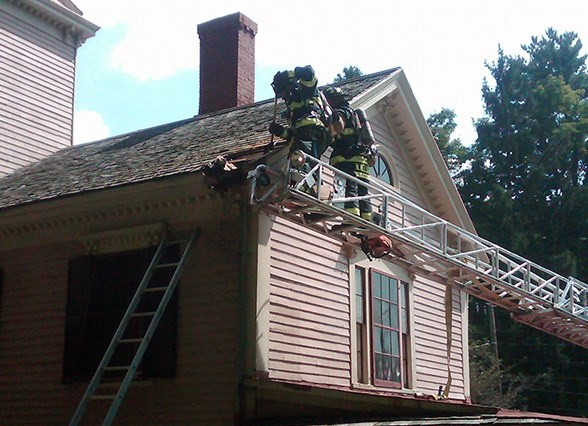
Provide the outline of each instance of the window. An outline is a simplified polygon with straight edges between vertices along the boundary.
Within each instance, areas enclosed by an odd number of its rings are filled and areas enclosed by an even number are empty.
[[[384,182],[392,186],[395,184],[392,171],[387,162],[384,158],[381,153],[377,153],[376,160],[374,166],[370,168],[370,175],[375,177]]]
[[[370,270],[370,286],[367,285],[366,269],[356,266],[355,270],[356,340],[356,360],[357,380],[361,383],[397,388],[410,388],[410,362],[409,292],[407,282],[401,281],[394,277],[374,270]]]
[[[367,330],[366,307],[366,271],[360,267],[356,267],[355,270],[356,277],[355,282],[356,314],[356,343],[357,375],[359,383],[368,383],[368,368],[369,364],[367,354]]]
[[[63,376],[64,383],[70,383],[89,380],[94,373],[132,298],[155,252],[155,248],[149,248],[120,253],[95,256],[82,256],[71,259],[69,267],[69,274]],[[169,377],[175,375],[177,315],[177,289],[162,317],[157,329],[146,352],[136,378],[156,377]],[[136,348],[126,344],[118,346],[111,361],[111,365],[129,365]],[[137,317],[132,319],[124,337],[138,337],[143,335],[151,317]],[[149,285],[155,287],[168,285],[174,268],[166,268],[155,271]],[[155,310],[160,300],[160,293],[146,293],[142,298],[138,312]],[[165,263],[177,261],[179,256],[178,246],[170,246],[160,262]]]

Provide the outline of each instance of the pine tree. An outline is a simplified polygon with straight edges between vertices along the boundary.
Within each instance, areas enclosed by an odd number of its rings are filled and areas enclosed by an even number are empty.
[[[511,56],[499,48],[497,61],[486,64],[494,83],[485,81],[482,90],[486,116],[476,121],[478,139],[470,149],[468,167],[459,175],[460,191],[480,235],[563,275],[571,275],[588,282],[588,151],[588,75],[585,56],[580,55],[582,45],[576,33],[568,32],[561,35],[549,28],[541,38],[533,37],[530,44],[522,46],[523,55]],[[584,373],[581,381],[577,381],[575,372],[588,370],[588,358],[586,351],[514,322],[503,312],[497,315],[499,352],[506,369],[515,369],[531,378],[552,371],[552,382],[537,386],[527,399],[529,409],[573,415],[588,415],[588,373]]]

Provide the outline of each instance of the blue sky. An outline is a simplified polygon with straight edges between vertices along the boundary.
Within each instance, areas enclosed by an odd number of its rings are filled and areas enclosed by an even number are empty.
[[[471,121],[484,115],[480,88],[487,73],[483,62],[496,60],[499,43],[507,54],[523,54],[520,45],[529,43],[532,35],[542,35],[549,26],[560,32],[575,31],[588,44],[587,3],[583,0],[562,0],[556,3],[544,0],[489,1],[473,0],[414,0],[410,2],[364,0],[360,2],[347,0],[315,2],[310,6],[252,0],[217,0],[213,2],[195,2],[191,0],[73,0],[88,19],[102,28],[78,50],[74,126],[74,143],[82,143],[192,117],[198,113],[198,76],[199,44],[196,27],[199,23],[240,11],[259,24],[256,39],[256,101],[274,96],[269,85],[275,72],[299,65],[313,64],[321,85],[328,83],[347,65],[356,65],[366,74],[398,66],[403,67],[425,117],[445,106],[456,111],[458,127],[455,135],[468,145],[476,139]]]

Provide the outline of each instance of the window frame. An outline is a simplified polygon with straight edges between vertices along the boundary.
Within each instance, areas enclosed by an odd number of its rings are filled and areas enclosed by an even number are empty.
[[[370,167],[369,170],[370,177],[377,179],[379,183],[395,189],[399,189],[399,179],[396,165],[388,148],[384,146],[379,146],[379,150],[376,156],[376,165],[383,163],[390,178],[392,182],[387,182],[379,177],[374,173],[375,167]]]
[[[381,261],[377,261],[380,265],[370,266],[360,263],[354,265],[354,304],[353,308],[354,316],[354,329],[352,335],[354,339],[352,344],[353,354],[353,384],[359,387],[374,387],[398,390],[411,390],[414,384],[414,370],[413,366],[414,352],[412,335],[413,331],[412,304],[412,282],[407,274],[395,272],[394,268]],[[400,382],[377,379],[375,366],[376,354],[374,340],[374,286],[372,276],[379,274],[397,281],[399,348]],[[360,325],[357,320],[360,310],[364,313],[365,319],[364,323]],[[363,288],[363,298],[358,297],[358,288]]]
[[[401,328],[401,297],[400,297],[402,282],[392,275],[371,268],[369,281],[371,289],[371,317],[370,326],[372,333],[372,343],[370,351],[373,384],[377,386],[397,388],[399,389],[403,388],[403,381],[404,373],[403,368],[405,356],[403,353],[403,342]],[[397,360],[398,374],[398,381],[394,380],[388,380],[378,377],[378,360],[383,361],[390,360],[390,370],[394,369],[394,360]],[[388,292],[388,297],[384,293],[384,277],[389,282],[395,281],[395,292]],[[386,303],[391,311],[393,307],[396,307],[396,312],[395,319],[391,313],[387,324],[384,319],[385,315],[384,306]],[[381,329],[380,336],[383,336],[389,332],[389,349],[382,347],[386,344],[385,339],[380,339],[379,346],[377,342],[377,329]],[[397,343],[397,355],[394,351],[394,338],[395,334]],[[379,292],[376,289],[377,281],[381,284]],[[380,315],[376,314],[380,305]],[[380,276],[376,281],[376,275]],[[378,315],[381,319],[377,320]]]
[[[69,260],[69,273],[67,286],[66,321],[64,333],[64,349],[62,373],[62,383],[75,383],[86,382],[92,377],[142,278],[154,254],[156,247],[145,248],[105,254],[77,256]],[[178,307],[178,289],[176,289],[165,311],[137,372],[136,379],[145,379],[155,377],[174,377],[176,372],[177,355]],[[126,337],[134,337],[131,333],[144,333],[151,318],[147,316],[134,318],[127,329]],[[157,287],[167,285],[171,278],[172,271],[160,269],[154,272],[149,286]],[[153,311],[159,302],[160,296],[154,293],[145,293],[140,301],[144,311]],[[179,260],[179,245],[169,247],[162,257],[163,263],[169,263]],[[114,356],[126,356],[125,362],[129,362],[134,350],[120,346]],[[118,364],[114,357],[113,363]]]

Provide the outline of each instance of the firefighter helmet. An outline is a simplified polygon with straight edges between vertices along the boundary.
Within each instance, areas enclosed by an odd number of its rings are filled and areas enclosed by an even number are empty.
[[[295,84],[296,78],[293,71],[282,71],[275,74],[273,81],[271,85],[276,95],[280,95],[284,90],[289,88]]]
[[[331,106],[335,108],[342,106],[348,105],[348,102],[342,90],[338,87],[330,86],[326,86],[322,91]]]

